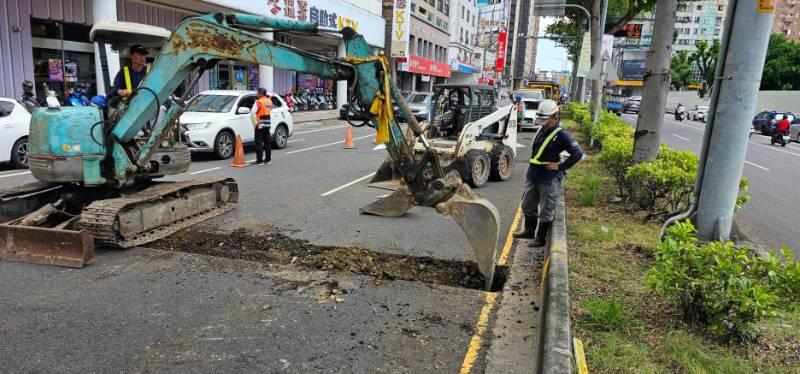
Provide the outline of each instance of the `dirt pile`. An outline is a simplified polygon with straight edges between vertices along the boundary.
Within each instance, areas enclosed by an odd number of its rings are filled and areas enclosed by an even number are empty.
[[[267,263],[300,266],[317,270],[350,272],[374,277],[377,283],[388,280],[405,280],[474,289],[483,289],[484,279],[475,263],[469,262],[436,259],[428,257],[416,257],[382,253],[358,247],[330,247],[311,244],[304,240],[292,238],[279,231],[260,233],[250,232],[244,229],[239,229],[232,232],[217,232],[187,229],[152,244],[153,248],[172,251],[178,251]],[[507,269],[499,268],[495,275],[495,289],[501,289],[506,276]]]

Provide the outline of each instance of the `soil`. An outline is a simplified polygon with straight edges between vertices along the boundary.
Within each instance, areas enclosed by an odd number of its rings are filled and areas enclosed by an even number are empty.
[[[153,243],[150,247],[161,250],[186,252],[266,263],[299,266],[317,270],[349,272],[374,277],[376,283],[395,280],[413,281],[479,290],[483,290],[484,278],[474,262],[435,259],[430,257],[416,257],[382,253],[358,247],[344,247],[322,246],[311,244],[307,241],[290,237],[278,230],[267,232],[251,232],[246,229],[240,229],[230,232],[215,232],[208,229],[193,229],[189,228]],[[493,290],[501,290],[507,276],[507,267],[498,267],[495,273]]]

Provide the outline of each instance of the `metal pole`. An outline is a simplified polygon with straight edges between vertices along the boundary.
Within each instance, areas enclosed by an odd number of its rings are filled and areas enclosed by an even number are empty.
[[[728,30],[724,30],[727,47],[717,62],[723,66],[721,76],[716,77],[714,90],[719,93],[718,104],[714,109],[713,120],[722,126],[715,126],[710,137],[702,188],[699,200],[696,221],[699,237],[704,240],[729,239],[738,189],[748,145],[750,120],[754,112],[767,49],[774,9],[760,9],[762,3],[757,2],[729,0],[729,14],[733,15],[732,27]]]
[[[601,92],[599,96],[594,99],[593,123],[595,124],[599,121],[601,109],[602,99],[602,88],[605,81],[606,69],[608,58],[606,54],[603,54],[600,62],[601,64],[600,79],[596,80],[594,84],[596,84],[601,88]],[[594,147],[594,139],[592,135],[590,138],[590,147]]]
[[[585,101],[585,78],[576,76],[580,60],[580,50],[573,67],[574,77],[575,77],[573,85],[576,87],[577,91],[575,96],[578,98],[578,102],[582,105]],[[571,8],[578,9],[584,13],[587,21],[587,31],[591,32],[592,28],[592,20],[590,12],[585,8],[581,6],[573,4],[565,4],[563,5],[535,5],[533,9]]]

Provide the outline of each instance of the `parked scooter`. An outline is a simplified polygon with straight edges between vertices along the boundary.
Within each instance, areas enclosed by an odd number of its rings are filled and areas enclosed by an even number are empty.
[[[675,116],[675,120],[679,121],[683,121],[686,117],[685,107],[683,105],[679,104],[676,108],[674,116]]]
[[[79,85],[78,87],[67,89],[67,96],[65,99],[64,105],[69,106],[89,106],[90,102],[85,85]]]

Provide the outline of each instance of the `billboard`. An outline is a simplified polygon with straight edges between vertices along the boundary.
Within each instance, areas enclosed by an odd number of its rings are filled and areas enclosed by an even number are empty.
[[[400,58],[404,58],[408,56],[411,14],[410,11],[411,0],[394,0],[392,26],[391,49],[391,57]]]
[[[495,67],[497,72],[502,72],[504,68],[505,62],[506,51],[507,37],[507,31],[502,31],[498,33],[497,55]]]
[[[624,80],[643,80],[645,74],[646,68],[646,60],[641,59],[639,60],[622,60],[622,71]]]

